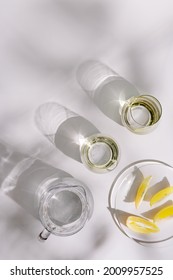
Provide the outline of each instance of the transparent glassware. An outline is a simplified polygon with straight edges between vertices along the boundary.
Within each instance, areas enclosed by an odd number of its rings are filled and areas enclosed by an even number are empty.
[[[100,133],[98,129],[91,123],[89,121],[73,112],[61,105],[52,102],[43,104],[37,109],[35,116],[35,121],[38,128],[41,132],[44,135],[60,150],[66,155],[84,164],[88,168],[92,171],[96,172],[101,173],[107,172],[113,170],[117,165],[119,157],[119,149],[118,145],[113,138],[106,135]]]
[[[111,187],[109,195],[109,209],[114,222],[121,232],[128,237],[136,242],[141,245],[155,247],[169,246],[169,245],[173,244],[173,231],[171,230],[173,225],[173,217],[166,218],[162,220],[155,222],[159,228],[159,232],[149,233],[142,233],[136,232],[127,227],[126,221],[129,216],[136,216],[144,218],[150,221],[153,221],[154,217],[159,211],[165,207],[172,205],[173,198],[173,194],[166,196],[161,200],[151,206],[150,203],[151,197],[161,190],[170,186],[173,184],[173,167],[163,162],[155,160],[143,160],[131,164],[122,170],[115,179]],[[147,176],[152,176],[149,186],[141,204],[140,203],[140,207],[136,209],[135,204],[135,199],[137,191],[140,185],[144,178],[149,177]]]
[[[77,79],[79,83],[82,88],[93,100],[103,113],[113,120],[119,124],[124,126],[132,132],[139,134],[144,134],[152,131],[158,124],[162,114],[162,108],[160,102],[154,97],[150,95],[146,94],[142,94],[137,90],[135,86],[122,77],[107,66],[101,62],[95,61],[87,61],[80,65],[77,71]]]
[[[93,197],[88,187],[81,182],[75,179],[70,175],[64,171],[55,168],[34,157],[28,157],[18,152],[14,152],[11,148],[0,142],[0,163],[1,167],[0,172],[0,180],[1,190],[42,223],[44,230],[39,234],[39,239],[45,241],[51,233],[58,236],[67,236],[75,234],[82,229],[91,216],[93,211]]]

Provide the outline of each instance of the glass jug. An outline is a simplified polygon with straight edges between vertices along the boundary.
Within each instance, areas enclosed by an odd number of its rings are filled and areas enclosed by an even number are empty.
[[[28,157],[18,152],[14,152],[11,148],[1,142],[0,145],[0,180],[1,190],[14,200],[28,212],[41,222],[44,228],[44,230],[40,233],[39,238],[41,240],[46,240],[51,233],[60,236],[66,236],[74,234],[83,228],[83,227],[92,214],[93,208],[93,198],[91,192],[84,184],[77,180],[67,173],[61,170],[55,168],[33,157]]]

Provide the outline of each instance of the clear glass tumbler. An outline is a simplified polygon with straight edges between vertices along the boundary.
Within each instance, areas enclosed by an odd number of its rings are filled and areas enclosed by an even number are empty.
[[[41,240],[46,240],[51,233],[60,236],[68,236],[76,233],[82,229],[87,221],[91,217],[93,210],[93,198],[91,193],[87,186],[80,182],[64,171],[57,169],[35,158],[25,156],[17,152],[15,152],[10,148],[2,143],[0,143],[0,166],[1,164],[0,177],[1,190],[5,193],[43,224],[44,230],[40,233],[39,238]]]
[[[100,62],[96,61],[87,61],[80,65],[77,71],[77,79],[82,88],[86,91],[103,113],[113,120],[119,124],[123,125],[132,132],[139,134],[143,134],[147,133],[151,131],[155,128],[159,121],[161,117],[162,113],[162,108],[160,102],[154,97],[150,95],[146,94],[142,94],[137,90],[135,86],[122,77],[104,64]]]
[[[95,172],[102,173],[109,171],[115,168],[118,162],[119,154],[119,149],[117,144],[113,138],[105,135],[101,134],[97,128],[87,120],[66,108],[56,103],[45,103],[38,108],[35,116],[36,124],[41,133],[47,137],[53,144],[65,154],[78,161],[83,163],[87,167],[91,170]]]

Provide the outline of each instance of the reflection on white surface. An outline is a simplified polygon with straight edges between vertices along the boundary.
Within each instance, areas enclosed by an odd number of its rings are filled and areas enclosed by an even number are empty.
[[[134,243],[120,233],[110,218],[107,199],[110,187],[117,173],[131,162],[147,158],[158,159],[173,165],[172,153],[173,155],[172,144],[173,134],[171,130],[173,117],[172,104],[173,100],[172,76],[173,68],[172,61],[173,31],[172,27],[173,11],[173,4],[171,0],[150,0],[145,1],[131,0],[122,1],[118,0],[87,0],[82,1],[78,0],[71,1],[65,0],[25,0],[0,1],[0,30],[1,34],[0,49],[0,124],[1,138],[20,149],[28,151],[40,142],[43,147],[49,148],[47,142],[42,139],[34,124],[33,117],[35,109],[44,102],[53,101],[69,107],[91,121],[98,129],[111,135],[121,144],[122,150],[120,163],[115,171],[105,175],[92,174],[74,161],[71,161],[57,152],[53,151],[44,158],[60,168],[64,169],[91,187],[94,195],[95,205],[93,216],[87,228],[74,236],[63,239],[51,236],[47,244],[41,244],[35,240],[35,232],[41,230],[36,221],[6,197],[0,194],[0,234],[1,242],[0,259],[173,259],[173,253],[172,248],[168,247],[157,249],[146,248]],[[80,63],[88,59],[101,60],[139,88],[150,92],[158,98],[163,106],[163,116],[160,126],[151,134],[143,136],[134,135],[101,114],[75,82],[75,70]]]

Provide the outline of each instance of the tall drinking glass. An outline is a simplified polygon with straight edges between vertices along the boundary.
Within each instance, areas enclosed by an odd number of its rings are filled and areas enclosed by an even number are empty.
[[[161,105],[158,100],[154,97],[150,95],[146,94],[142,94],[137,90],[135,86],[122,77],[113,70],[104,64],[100,62],[96,61],[87,61],[80,65],[77,71],[77,79],[82,88],[86,91],[103,113],[113,120],[120,124],[124,126],[132,132],[139,134],[144,134],[152,131],[157,125],[161,117],[162,113],[162,109]]]
[[[37,126],[43,135],[44,135],[59,149],[65,154],[78,161],[81,162],[92,171],[101,173],[105,172],[110,171],[115,168],[118,162],[119,154],[119,149],[117,144],[113,138],[106,135],[100,133],[99,131],[94,125],[84,118],[71,111],[65,107],[60,105],[56,103],[45,103],[37,109],[35,118]]]

